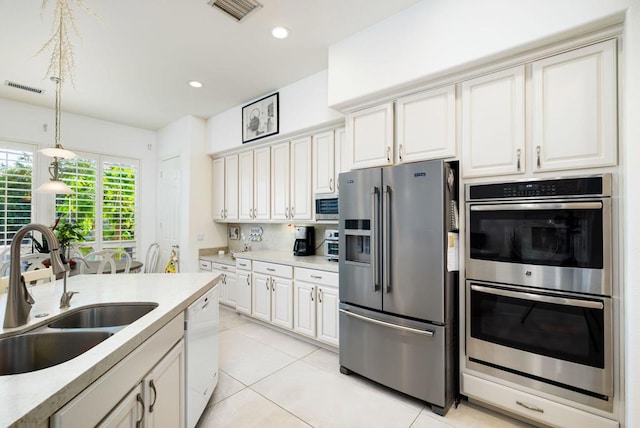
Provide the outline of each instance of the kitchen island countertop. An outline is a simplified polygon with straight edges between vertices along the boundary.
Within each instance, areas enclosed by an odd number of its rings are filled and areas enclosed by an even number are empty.
[[[46,325],[61,314],[86,306],[102,303],[129,302],[155,302],[158,307],[81,355],[59,365],[23,374],[0,376],[0,394],[2,401],[0,408],[0,426],[20,425],[33,426],[46,425],[47,418],[78,394],[182,312],[193,302],[218,283],[220,275],[214,273],[183,273],[173,274],[78,275],[68,279],[67,290],[80,292],[71,299],[71,308],[62,310],[58,306],[63,287],[63,281],[31,287],[30,291],[35,299],[27,324],[18,328],[0,329],[0,338]],[[4,320],[7,294],[0,295],[0,321]],[[48,314],[38,318],[42,314]]]

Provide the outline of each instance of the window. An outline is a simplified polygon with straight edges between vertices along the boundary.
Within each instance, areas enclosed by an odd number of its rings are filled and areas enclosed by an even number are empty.
[[[137,160],[78,153],[79,158],[61,161],[62,180],[74,190],[73,194],[56,196],[56,214],[66,221],[71,221],[79,224],[86,239],[85,245],[95,249],[116,248],[123,249],[135,258],[136,248],[136,223],[138,164]]]
[[[35,151],[35,146],[8,142],[1,142],[0,153],[0,247],[8,246],[18,229],[32,221],[32,208],[31,203],[32,197],[33,155]]]

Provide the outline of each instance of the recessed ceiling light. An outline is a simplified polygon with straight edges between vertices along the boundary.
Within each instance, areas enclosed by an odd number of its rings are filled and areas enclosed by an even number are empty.
[[[272,33],[273,37],[280,39],[283,39],[289,36],[289,30],[286,28],[281,26],[277,26],[272,29]]]
[[[188,82],[189,85],[194,88],[202,88],[203,86],[203,84],[201,82],[194,80]]]

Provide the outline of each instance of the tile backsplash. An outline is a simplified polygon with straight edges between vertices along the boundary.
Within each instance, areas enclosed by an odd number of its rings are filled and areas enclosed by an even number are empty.
[[[253,251],[265,250],[280,251],[293,251],[293,246],[295,239],[295,224],[260,224],[252,223],[250,224],[229,224],[227,227],[227,237],[235,236],[235,230],[232,228],[240,228],[237,235],[239,239],[232,239],[228,238],[228,247],[229,251],[236,252],[242,251],[246,245]],[[324,236],[325,229],[337,229],[338,224],[312,224],[315,229],[315,237],[316,255],[324,255],[324,248],[323,244]],[[250,240],[251,227],[261,227],[263,232],[261,241],[254,241]],[[306,223],[301,225],[309,226],[311,224]]]

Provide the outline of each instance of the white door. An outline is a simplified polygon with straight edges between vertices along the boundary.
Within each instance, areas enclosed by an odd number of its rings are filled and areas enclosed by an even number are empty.
[[[254,200],[254,179],[253,175],[254,171],[254,156],[253,151],[250,150],[239,154],[238,167],[238,175],[239,179],[238,192],[239,210],[238,215],[241,220],[253,220]]]
[[[224,220],[225,196],[225,165],[224,158],[213,159],[213,216],[214,220]]]
[[[297,333],[314,338],[316,335],[316,316],[315,287],[314,285],[299,281],[294,281],[294,302],[293,306],[294,310],[294,331]]]
[[[271,198],[271,182],[270,171],[271,147],[254,150],[254,212],[253,218],[260,220],[270,220]]]
[[[235,308],[237,304],[238,298],[238,279],[236,273],[232,272],[225,273],[226,303]]]
[[[271,278],[266,275],[258,273],[253,273],[253,296],[252,300],[253,310],[253,316],[259,319],[270,322],[271,320]]]
[[[248,314],[252,314],[252,280],[251,272],[242,270],[237,270],[237,297],[236,310]]]
[[[290,167],[289,154],[289,142],[284,143],[272,146],[271,151],[271,193],[272,197],[271,202],[271,219],[276,220],[286,220],[290,218],[289,205],[289,171]]]
[[[335,185],[334,181],[335,173],[334,136],[333,131],[323,133],[312,136],[313,146],[313,193],[330,193],[335,192]]]
[[[456,156],[456,111],[455,84],[444,87],[423,92],[398,99],[396,103],[396,161],[400,163],[432,159],[452,157]]]
[[[290,166],[290,185],[291,189],[290,198],[290,218],[298,220],[309,220],[313,217],[312,206],[312,152],[311,137],[305,137],[303,138],[291,141],[290,146],[291,161]]]
[[[290,330],[293,329],[293,280],[275,277],[271,277],[271,289],[272,293],[271,300],[271,323]]]
[[[225,220],[234,220],[238,219],[238,187],[239,183],[238,168],[238,155],[232,155],[225,158],[225,207],[224,211],[225,215]]]
[[[525,99],[524,65],[512,68],[462,82],[462,171],[464,177],[521,173],[525,172],[524,161],[525,121],[524,115]]]
[[[221,270],[217,269],[212,269],[211,271],[218,274],[221,274],[221,279],[219,283],[219,302],[224,304],[228,304],[227,297],[227,289],[225,277],[226,273]]]
[[[534,161],[534,171],[543,171],[616,165],[617,161],[617,107],[616,40],[607,41],[534,62],[532,68],[533,113],[532,117],[533,139],[531,156]]]
[[[393,103],[390,102],[382,105],[351,113],[346,116],[347,132],[347,145],[351,151],[350,158],[352,162],[351,168],[364,168],[369,167],[391,165],[394,159],[393,148],[394,121],[393,112]]]
[[[142,393],[142,384],[140,383],[106,416],[104,420],[97,425],[100,428],[135,428],[142,422],[145,409]]]
[[[330,287],[318,287],[317,300],[317,336],[318,340],[322,341],[335,346],[339,345],[338,311],[339,307],[338,290]]]
[[[145,402],[147,406],[146,425],[152,427],[158,427],[175,428],[184,427],[185,423],[184,399],[185,395],[184,384],[184,346],[181,340],[152,370],[145,379]]]
[[[179,245],[180,241],[181,213],[181,208],[182,204],[181,199],[182,194],[181,183],[181,159],[179,155],[168,159],[162,160],[160,164],[160,181],[158,189],[159,194],[157,206],[157,212],[159,220],[159,242],[161,250],[158,263],[160,271],[163,271],[168,262],[172,246]]]

